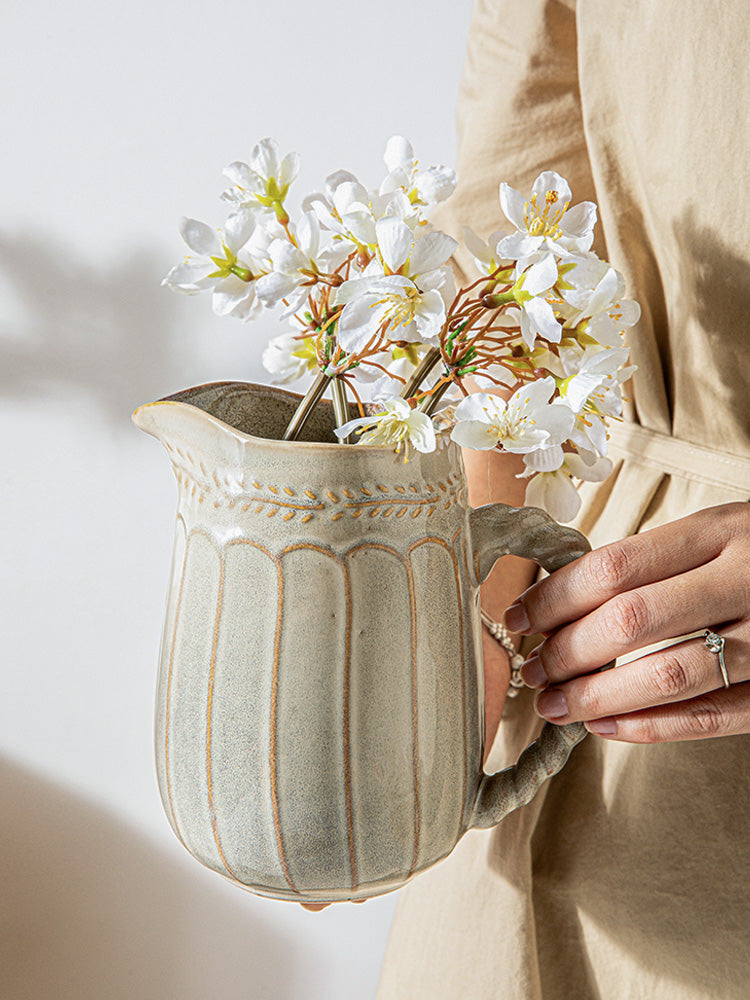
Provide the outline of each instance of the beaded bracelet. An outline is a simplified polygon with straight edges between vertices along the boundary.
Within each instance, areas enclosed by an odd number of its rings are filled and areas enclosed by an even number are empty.
[[[507,697],[513,698],[517,696],[521,688],[525,686],[520,673],[521,667],[525,661],[525,657],[516,651],[511,634],[503,623],[494,621],[481,609],[481,620],[483,625],[508,654],[511,668],[510,685]]]

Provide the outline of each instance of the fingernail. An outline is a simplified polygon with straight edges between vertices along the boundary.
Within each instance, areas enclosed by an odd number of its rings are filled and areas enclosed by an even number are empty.
[[[548,683],[548,679],[540,658],[536,653],[533,653],[522,666],[521,671],[522,679],[529,687],[536,688],[544,687]]]
[[[614,735],[617,731],[617,724],[615,719],[611,717],[606,717],[585,723],[585,727],[591,732],[598,735]]]
[[[519,601],[511,605],[505,612],[505,623],[507,628],[512,632],[523,633],[530,629],[530,625],[523,603]]]
[[[538,697],[536,710],[538,714],[551,719],[560,718],[568,714],[568,705],[564,694],[560,690],[545,692]]]

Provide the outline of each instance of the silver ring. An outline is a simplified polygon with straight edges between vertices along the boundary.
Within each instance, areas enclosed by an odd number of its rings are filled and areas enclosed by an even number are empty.
[[[729,689],[730,683],[724,658],[724,653],[725,639],[707,628],[704,632],[705,644],[708,650],[718,655],[719,665],[721,671],[724,687]]]

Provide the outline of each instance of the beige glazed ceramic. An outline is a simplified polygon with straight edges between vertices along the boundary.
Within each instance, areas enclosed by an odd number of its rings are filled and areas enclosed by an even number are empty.
[[[320,405],[297,443],[279,441],[300,397],[277,389],[232,382],[201,386],[137,409],[135,424],[163,441],[179,484],[176,539],[161,654],[157,701],[156,745],[159,785],[168,818],[181,842],[202,863],[261,895],[308,902],[366,898],[395,888],[448,854],[469,827],[491,825],[532,797],[542,781],[562,767],[572,747],[586,735],[582,725],[546,728],[515,767],[490,777],[482,774],[483,720],[478,586],[499,556],[510,552],[534,558],[550,572],[589,549],[584,537],[531,508],[516,510],[499,504],[471,511],[459,451],[451,442],[405,463],[389,448],[335,444],[331,406]]]

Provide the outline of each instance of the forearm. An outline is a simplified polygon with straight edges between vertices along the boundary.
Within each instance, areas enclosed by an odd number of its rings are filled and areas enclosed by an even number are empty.
[[[463,453],[469,491],[469,502],[473,508],[493,502],[500,502],[515,506],[523,506],[527,479],[515,478],[524,468],[522,456],[494,451],[474,451],[466,449]],[[492,620],[501,621],[505,610],[534,580],[538,567],[534,562],[514,556],[506,556],[499,561],[481,589],[482,607]]]
[[[516,506],[523,506],[526,480],[515,478],[524,468],[521,456],[506,453],[464,450],[463,455],[469,490],[469,501],[474,508],[492,502],[501,502]],[[505,610],[533,582],[537,568],[534,562],[513,556],[504,556],[496,565],[481,589],[481,602],[484,610],[494,621],[501,621]],[[485,689],[485,759],[489,754],[501,716],[510,681],[510,661],[507,653],[485,628],[483,635]]]

